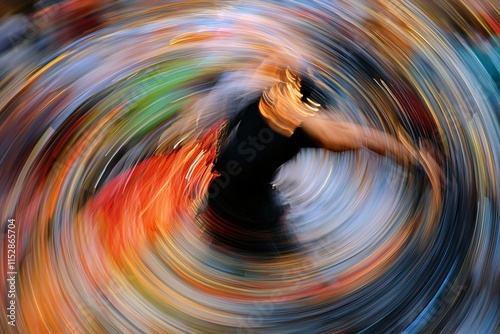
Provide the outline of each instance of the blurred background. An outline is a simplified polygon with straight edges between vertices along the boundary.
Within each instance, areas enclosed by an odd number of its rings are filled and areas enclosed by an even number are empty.
[[[2,247],[0,257],[1,333],[500,333],[500,202],[498,197],[500,168],[500,3],[492,0],[239,1],[79,0],[37,1],[1,0],[0,5],[0,220]],[[431,144],[445,175],[438,208],[432,206],[435,194],[421,173],[365,151],[337,154],[315,149],[304,150],[280,170],[274,181],[289,208],[285,222],[302,246],[289,255],[267,258],[247,256],[213,245],[198,217],[204,207],[221,125],[264,88],[248,80],[264,59],[278,53],[307,65],[316,84],[322,88],[329,116],[371,126],[398,136],[403,128],[408,142]]]

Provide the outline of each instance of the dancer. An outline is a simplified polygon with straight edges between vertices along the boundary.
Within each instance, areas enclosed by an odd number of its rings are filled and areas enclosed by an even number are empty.
[[[320,115],[320,93],[312,80],[289,68],[283,69],[278,64],[274,71],[279,73],[278,80],[257,99],[250,104],[227,124],[225,138],[220,148],[213,168],[218,176],[211,182],[208,192],[208,203],[205,213],[209,233],[215,240],[232,247],[247,251],[281,253],[295,247],[286,236],[283,219],[286,210],[272,182],[276,172],[282,165],[291,159],[303,148],[321,148],[336,152],[352,150],[367,149],[382,155],[393,158],[404,165],[421,163],[429,177],[433,188],[437,191],[439,187],[439,166],[427,151],[417,149],[408,143],[404,144],[394,136],[378,130],[346,122],[339,122]]]

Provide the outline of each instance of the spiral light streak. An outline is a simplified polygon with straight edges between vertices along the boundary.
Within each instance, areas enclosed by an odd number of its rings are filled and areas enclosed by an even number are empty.
[[[335,1],[297,2],[265,1],[173,2],[137,1],[110,14],[106,26],[28,62],[21,62],[0,80],[0,187],[2,240],[0,298],[5,315],[10,304],[8,272],[15,272],[15,327],[6,316],[0,316],[1,333],[494,333],[500,332],[500,179],[499,81],[500,65],[500,8],[495,1],[366,1]],[[203,214],[219,137],[225,121],[264,87],[251,84],[250,75],[267,56],[280,52],[288,55],[290,62],[306,64],[324,91],[328,116],[378,128],[406,141],[429,146],[443,169],[441,189],[433,189],[424,172],[367,151],[336,153],[307,148],[280,169],[274,181],[287,205],[286,227],[296,240],[294,251],[277,256],[240,253],[212,241],[205,228],[213,217]],[[15,269],[8,266],[9,219],[15,219],[16,251]],[[479,46],[471,43],[473,24],[487,31]]]

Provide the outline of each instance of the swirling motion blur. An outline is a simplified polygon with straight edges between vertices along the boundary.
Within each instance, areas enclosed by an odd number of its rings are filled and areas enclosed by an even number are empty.
[[[76,332],[219,333],[223,332],[298,333],[343,332],[441,332],[494,333],[500,329],[500,279],[499,184],[500,148],[498,75],[500,68],[498,6],[485,1],[462,7],[466,11],[459,15],[447,8],[455,2],[440,2],[431,8],[409,2],[361,2],[354,4],[339,2],[221,2],[216,5],[202,2],[162,5],[138,1],[133,11],[126,6],[103,27],[29,62],[12,65],[12,74],[3,76],[0,94],[1,224],[6,237],[8,218],[16,218],[17,254],[17,308],[15,328],[2,316],[2,332],[43,333]],[[212,244],[197,216],[203,208],[221,125],[240,102],[259,88],[246,87],[247,77],[267,56],[279,50],[309,65],[325,92],[332,115],[395,133],[404,128],[412,141],[434,142],[443,167],[442,201],[435,216],[430,208],[432,190],[421,175],[368,152],[338,154],[304,149],[294,161],[282,167],[275,181],[290,207],[286,221],[302,245],[293,253],[268,259],[241,254]],[[471,44],[467,17],[475,17],[488,32],[478,44]],[[2,310],[7,309],[7,241],[1,257]]]

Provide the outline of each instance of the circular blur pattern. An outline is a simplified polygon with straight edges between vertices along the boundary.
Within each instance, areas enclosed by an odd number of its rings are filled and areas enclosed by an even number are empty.
[[[64,1],[46,5],[19,22],[14,11],[2,18],[1,31],[13,32],[20,24],[32,24],[7,42],[0,40],[0,162],[2,250],[1,257],[2,333],[422,333],[498,333],[500,326],[500,248],[499,211],[500,9],[496,1],[341,1],[182,1],[135,1]],[[443,179],[439,189],[431,187],[424,172],[366,151],[333,153],[317,149],[306,149],[280,169],[274,181],[287,208],[286,227],[295,240],[292,252],[275,256],[241,253],[213,242],[205,230],[203,212],[223,122],[265,87],[251,82],[251,75],[270,54],[286,54],[291,62],[304,64],[322,90],[328,116],[378,128],[431,151],[442,167]]]

